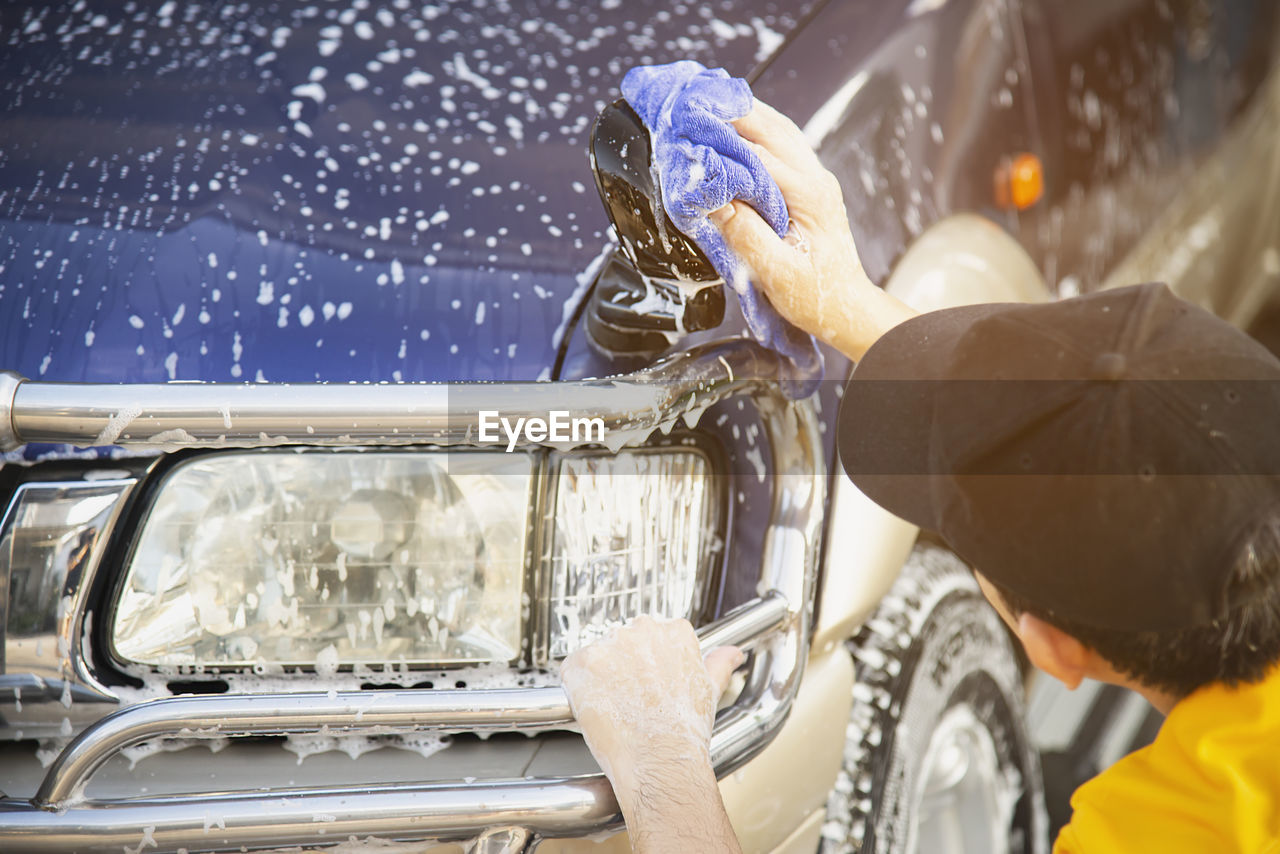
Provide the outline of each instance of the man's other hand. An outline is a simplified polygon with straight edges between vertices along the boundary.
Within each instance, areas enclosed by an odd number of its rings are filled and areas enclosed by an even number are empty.
[[[589,748],[614,787],[637,852],[687,851],[694,844],[707,851],[737,851],[737,844],[725,816],[708,750],[717,701],[744,657],[739,649],[724,646],[709,653],[704,662],[694,631],[687,620],[662,620],[641,616],[567,658],[562,667],[562,683]]]

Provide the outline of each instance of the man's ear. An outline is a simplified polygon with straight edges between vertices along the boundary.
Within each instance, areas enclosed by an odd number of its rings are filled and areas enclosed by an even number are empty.
[[[1088,647],[1075,638],[1036,616],[1025,612],[1018,616],[1017,633],[1022,641],[1029,659],[1038,668],[1061,681],[1069,689],[1074,690],[1090,672],[1092,654]]]

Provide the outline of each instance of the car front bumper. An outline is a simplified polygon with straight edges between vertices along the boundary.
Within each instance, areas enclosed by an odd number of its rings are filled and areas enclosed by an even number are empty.
[[[167,698],[126,706],[92,724],[58,755],[33,796],[0,798],[0,849],[13,852],[119,851],[121,847],[159,851],[256,850],[371,838],[396,841],[469,840],[484,850],[524,850],[545,838],[584,837],[618,829],[621,817],[606,779],[597,774],[300,788],[277,787],[134,797],[85,797],[85,788],[102,764],[131,744],[163,738],[217,738],[298,734],[477,733],[512,731],[532,735],[573,726],[562,690],[551,687],[513,690],[455,690],[202,695]],[[760,595],[699,631],[704,648],[735,643],[753,654],[739,697],[718,715],[710,752],[722,779],[758,755],[782,728],[798,692],[807,657],[825,483],[822,447],[812,409],[779,394],[777,356],[742,340],[707,345],[624,379],[539,385],[522,400],[508,399],[507,411],[537,413],[555,407],[604,418],[609,430],[634,441],[731,396],[750,395],[761,412],[773,458],[772,512],[761,558]],[[77,386],[31,383],[6,375],[0,397],[0,438],[7,447],[30,442],[218,447],[278,444],[473,444],[478,408],[492,405],[487,387],[470,384],[442,386]],[[75,607],[64,625],[69,642],[82,636]],[[86,662],[77,658],[67,670],[86,674]]]

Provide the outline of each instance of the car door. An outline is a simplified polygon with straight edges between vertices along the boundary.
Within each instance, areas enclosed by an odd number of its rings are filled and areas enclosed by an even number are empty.
[[[1275,4],[1259,0],[1078,0],[1019,0],[1035,89],[1033,100],[1045,150],[1046,198],[1021,221],[1020,237],[1062,295],[1151,279],[1164,280],[1182,294],[1239,323],[1245,323],[1280,271],[1275,254],[1276,193],[1280,172],[1273,142],[1278,111],[1274,67],[1277,12]]]

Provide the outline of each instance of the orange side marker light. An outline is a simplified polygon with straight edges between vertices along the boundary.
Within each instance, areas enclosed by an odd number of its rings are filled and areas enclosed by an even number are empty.
[[[995,202],[1000,209],[1024,211],[1033,206],[1044,196],[1044,178],[1042,161],[1035,155],[1030,153],[1021,153],[1011,157],[1005,158],[996,170],[995,181]]]

